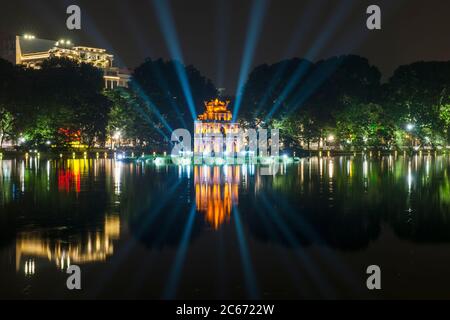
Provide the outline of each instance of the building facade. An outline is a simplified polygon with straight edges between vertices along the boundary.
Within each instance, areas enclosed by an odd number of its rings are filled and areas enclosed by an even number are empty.
[[[239,129],[239,124],[232,121],[232,112],[228,109],[229,101],[220,101],[218,98],[207,102],[205,102],[205,112],[199,115],[197,120],[194,124],[194,155],[211,156],[216,156],[219,154],[231,155],[240,152],[240,144],[238,139]]]
[[[43,61],[52,57],[63,57],[75,60],[80,63],[87,63],[103,70],[106,89],[113,89],[117,87],[127,87],[130,80],[130,72],[125,69],[121,69],[113,66],[114,55],[108,53],[105,49],[82,46],[74,46],[72,42],[68,40],[62,40],[56,41],[52,40],[40,39],[32,35],[16,36],[0,35],[0,55],[3,59],[7,60],[16,65],[22,65],[28,68],[32,68],[39,69]]]

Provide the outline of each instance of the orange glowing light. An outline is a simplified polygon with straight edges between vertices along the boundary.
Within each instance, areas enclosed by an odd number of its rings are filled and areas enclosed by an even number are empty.
[[[230,221],[232,207],[238,203],[238,188],[240,176],[240,167],[228,167],[225,176],[221,175],[221,167],[202,167],[196,166],[194,169],[194,176],[196,207],[197,211],[204,213],[205,219],[214,230],[218,230],[220,226]]]

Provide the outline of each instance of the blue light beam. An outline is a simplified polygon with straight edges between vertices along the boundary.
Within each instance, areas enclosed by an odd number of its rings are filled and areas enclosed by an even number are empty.
[[[340,5],[337,11],[332,13],[332,16],[325,26],[324,30],[315,43],[308,51],[304,58],[306,59],[314,60],[329,40],[336,30],[336,26],[340,24],[345,17],[347,16],[354,1],[353,0]],[[283,103],[299,82],[306,74],[309,70],[309,65],[304,59],[294,72],[289,81],[287,86],[283,90],[279,97],[265,119],[267,123]]]
[[[192,206],[189,215],[178,249],[176,254],[175,261],[172,268],[170,272],[169,279],[165,290],[163,295],[163,299],[173,299],[175,296],[178,284],[186,256],[187,251],[192,231],[195,215],[195,206]]]
[[[236,206],[234,206],[232,211],[233,213],[233,218],[237,235],[237,239],[239,244],[239,250],[241,258],[241,261],[244,272],[244,277],[248,294],[251,299],[259,299],[259,292],[256,280],[254,271],[250,257],[247,242],[245,238],[243,228],[240,219],[238,210]]]
[[[159,24],[164,34],[164,38],[167,46],[172,57],[175,61],[174,66],[177,74],[190,112],[193,120],[197,119],[196,111],[187,75],[184,66],[184,59],[180,48],[175,26],[170,9],[166,0],[153,0],[152,2],[154,7],[157,12],[156,16]]]
[[[314,24],[313,23],[316,19],[324,0],[317,0],[312,2],[310,2],[308,7],[303,13],[299,20],[301,20],[293,34],[292,39],[282,56],[287,57],[293,56],[303,41],[304,35],[309,33],[311,29]],[[271,96],[275,88],[286,71],[289,64],[288,61],[283,61],[280,65],[271,81],[270,81],[268,89],[261,100],[255,113],[257,117]]]
[[[250,19],[248,28],[246,38],[243,56],[238,80],[238,84],[236,90],[236,99],[233,114],[233,120],[236,120],[241,104],[244,91],[244,87],[251,65],[253,58],[254,53],[258,40],[265,14],[266,13],[269,1],[267,0],[253,0],[252,7],[250,13]]]

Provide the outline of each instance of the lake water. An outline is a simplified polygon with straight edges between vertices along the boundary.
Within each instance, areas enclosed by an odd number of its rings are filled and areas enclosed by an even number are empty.
[[[49,160],[32,158],[26,159],[0,160],[0,298],[143,298],[150,299],[173,298],[199,299],[234,298],[296,299],[304,298],[450,298],[450,156],[366,157],[359,155],[302,159],[299,163],[284,165],[276,176],[260,175],[260,167],[252,165],[230,166],[185,166],[124,163],[109,159]],[[82,291],[71,291],[66,288],[67,265],[79,265],[82,273]],[[370,292],[366,286],[366,267],[374,264],[380,266],[382,290]]]

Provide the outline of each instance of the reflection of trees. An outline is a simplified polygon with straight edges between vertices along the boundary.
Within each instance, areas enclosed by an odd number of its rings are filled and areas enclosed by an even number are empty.
[[[344,212],[328,206],[327,202],[322,202],[318,199],[314,200],[302,198],[295,199],[272,193],[266,196],[271,200],[267,202],[279,204],[271,208],[255,197],[245,211],[248,215],[246,221],[252,233],[258,238],[268,242],[273,242],[290,247],[298,245],[307,246],[317,244],[345,250],[354,250],[366,247],[380,235],[380,217],[372,212],[364,212],[365,207],[355,207]],[[291,237],[295,238],[294,242]]]
[[[411,192],[406,192],[405,196],[408,205],[401,207],[390,216],[389,222],[399,237],[422,243],[450,242],[450,183],[448,173],[448,158],[443,156],[434,161],[429,157],[418,158],[411,161],[412,170],[411,185]],[[397,183],[401,184],[402,180]]]
[[[137,213],[129,222],[130,229],[130,233],[142,243],[149,248],[162,248],[166,246],[173,247],[177,247],[180,243],[189,219],[189,208],[180,209],[177,205],[169,204],[159,211],[152,210],[152,206],[147,207]],[[195,238],[199,236],[205,225],[199,216],[195,216],[191,235],[188,242],[192,242]]]
[[[27,160],[27,162],[3,160],[0,173],[0,245],[11,244],[17,237],[17,245],[25,244],[29,247],[36,247],[43,252],[52,252],[52,257],[61,257],[55,253],[69,250],[67,244],[86,255],[89,235],[95,243],[98,232],[102,236],[105,226],[105,212],[112,212],[110,204],[120,203],[120,210],[126,215],[132,236],[149,247],[178,246],[188,221],[190,209],[194,206],[200,213],[195,215],[191,237],[191,241],[201,233],[207,225],[217,229],[229,218],[233,205],[238,205],[243,222],[257,239],[290,247],[319,244],[346,250],[358,250],[366,247],[380,236],[382,227],[388,226],[400,238],[418,242],[450,242],[450,181],[448,175],[449,157],[385,157],[381,160],[358,157],[317,158],[305,159],[297,165],[286,166],[284,175],[260,176],[256,170],[245,167],[193,167],[190,176],[180,177],[173,168],[132,164],[125,165],[112,161],[88,163],[92,160],[80,160],[69,162]],[[106,242],[101,238],[100,247]],[[73,253],[71,259],[77,259]]]
[[[241,212],[247,212],[246,220],[251,231],[257,238],[287,246],[301,245],[324,244],[334,248],[353,250],[364,248],[380,236],[382,224],[388,224],[400,238],[421,242],[448,242],[450,238],[450,186],[447,175],[448,159],[440,158],[434,162],[426,158],[413,158],[410,162],[402,158],[384,157],[383,161],[349,157],[327,159],[310,158],[297,166],[288,167],[287,175],[273,177],[263,177],[260,185],[259,194],[252,196]],[[290,234],[295,236],[296,242],[289,238]]]
[[[3,195],[0,205],[0,245],[6,245],[12,243],[15,239],[16,257],[16,267],[21,269],[23,262],[29,273],[31,262],[27,258],[33,259],[33,269],[35,258],[47,258],[61,266],[68,263],[81,263],[103,260],[113,252],[113,241],[119,238],[120,221],[118,216],[104,214],[111,209],[107,206],[110,201],[109,196],[105,190],[105,172],[103,164],[89,160],[46,161],[31,157],[23,161],[19,160],[3,161],[2,166],[2,178],[0,184]]]
[[[132,236],[149,248],[162,248],[166,246],[177,247],[180,242],[189,219],[189,215],[192,204],[189,204],[191,198],[189,194],[192,187],[191,183],[188,179],[180,178],[177,174],[177,170],[168,170],[164,167],[146,167],[145,171],[140,175],[133,175],[131,183],[136,187],[127,191],[122,194],[122,210],[128,213],[128,219],[129,231]],[[204,227],[204,224],[200,216],[196,215],[192,227],[192,231],[190,241],[194,240],[201,232]],[[159,173],[163,170],[164,174]]]

